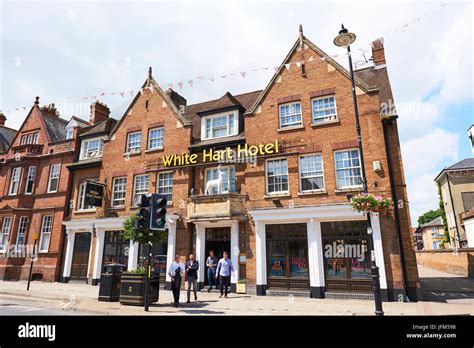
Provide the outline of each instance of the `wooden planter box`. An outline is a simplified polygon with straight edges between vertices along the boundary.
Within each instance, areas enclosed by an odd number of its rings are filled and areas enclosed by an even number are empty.
[[[236,286],[236,292],[239,294],[245,294],[246,292],[246,284],[244,283],[237,283]]]
[[[124,305],[130,305],[143,306],[145,297],[145,283],[146,279],[145,274],[122,274],[121,280],[120,299],[120,303]],[[150,280],[150,290],[149,303],[153,303],[158,301],[159,295],[159,277],[151,277]]]

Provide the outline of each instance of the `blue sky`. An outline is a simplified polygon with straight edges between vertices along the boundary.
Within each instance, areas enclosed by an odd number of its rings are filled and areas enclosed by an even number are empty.
[[[279,65],[297,37],[299,24],[303,25],[305,35],[330,55],[342,53],[332,42],[342,22],[358,36],[353,48],[357,60],[361,60],[363,51],[370,58],[370,41],[384,36],[387,62],[399,118],[399,127],[412,221],[421,213],[437,207],[437,192],[432,179],[442,168],[472,155],[467,136],[467,127],[474,123],[473,70],[473,7],[470,1],[416,2],[382,2],[262,1],[258,2],[240,1],[205,2],[193,1],[99,1],[81,1],[31,2],[0,0],[0,110],[7,112],[7,126],[18,128],[23,120],[36,95],[40,96],[40,103],[57,103],[64,118],[74,115],[87,118],[91,96],[106,92],[103,98],[118,118],[130,101],[130,90],[136,91],[146,78],[148,66],[152,66],[155,78],[166,88],[169,81],[191,103],[219,97],[227,91],[235,94],[264,88],[274,71],[259,69]],[[345,66],[347,58],[342,55],[335,58]],[[182,91],[176,85],[180,81],[184,82]],[[248,71],[243,79],[239,71]],[[193,88],[186,82],[193,79]]]

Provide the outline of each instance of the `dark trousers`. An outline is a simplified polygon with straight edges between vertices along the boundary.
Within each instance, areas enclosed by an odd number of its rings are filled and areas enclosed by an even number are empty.
[[[173,294],[174,302],[176,304],[180,303],[179,302],[180,293],[181,281],[177,282],[173,282],[172,280],[171,285],[172,290]]]
[[[226,297],[228,293],[228,288],[230,281],[230,276],[219,276],[220,286],[220,292],[222,296],[224,293],[225,292]]]

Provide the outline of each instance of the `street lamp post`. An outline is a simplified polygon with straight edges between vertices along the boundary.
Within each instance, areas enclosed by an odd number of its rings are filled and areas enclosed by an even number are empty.
[[[354,72],[353,71],[350,45],[356,40],[356,34],[349,32],[343,25],[338,35],[334,40],[334,44],[339,47],[346,47],[349,61],[349,67],[352,86],[352,93],[354,108],[356,125],[357,141],[361,166],[361,177],[364,193],[368,192],[362,144],[358,107],[356,95]],[[382,306],[379,269],[376,264],[373,238],[373,234],[370,211],[367,215],[367,232],[369,236],[369,247],[371,254],[371,273],[372,277],[376,316],[383,316],[384,314]]]

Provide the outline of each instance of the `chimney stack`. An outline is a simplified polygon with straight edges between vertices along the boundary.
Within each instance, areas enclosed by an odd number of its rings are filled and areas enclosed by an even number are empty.
[[[2,113],[4,112],[0,112],[0,125],[1,127],[5,126],[6,118],[6,116]]]
[[[104,104],[98,101],[95,102],[90,105],[90,115],[89,122],[94,125],[99,123],[108,119],[110,114],[110,110],[107,105]]]
[[[383,38],[379,38],[372,42],[372,56],[375,66],[381,65],[385,65],[386,63],[384,49],[384,40]]]
[[[40,110],[45,113],[51,116],[58,117],[59,117],[59,113],[57,109],[56,108],[54,103],[51,103],[51,104],[40,107]]]

